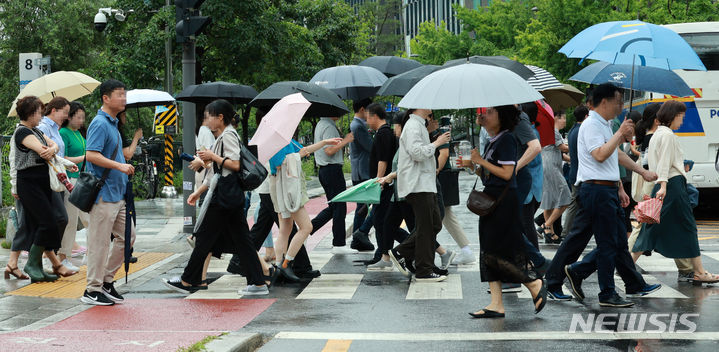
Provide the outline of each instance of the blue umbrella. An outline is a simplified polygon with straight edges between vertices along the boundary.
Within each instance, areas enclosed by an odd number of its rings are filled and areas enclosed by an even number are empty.
[[[642,66],[650,66],[673,70],[674,69],[689,69],[707,71],[697,55],[687,42],[675,32],[667,28],[653,24],[634,20],[636,21],[620,21],[600,23],[585,29],[570,40],[558,51],[571,58],[592,59],[618,64],[636,64]]]
[[[653,92],[672,95],[681,97],[695,95],[690,88],[679,75],[672,71],[653,67],[640,66],[634,67],[634,73],[633,80],[631,79],[633,66],[621,64],[612,64],[605,62],[597,62],[581,70],[569,79],[575,81],[593,84],[612,83],[620,87]]]

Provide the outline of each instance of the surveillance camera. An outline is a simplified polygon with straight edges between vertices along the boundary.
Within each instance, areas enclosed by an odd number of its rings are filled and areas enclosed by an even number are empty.
[[[117,12],[115,12],[114,18],[118,21],[122,22],[123,21],[127,18],[122,10],[117,10]]]
[[[94,26],[97,31],[100,32],[104,31],[107,25],[107,18],[105,14],[101,12],[99,12],[95,15],[94,20]]]

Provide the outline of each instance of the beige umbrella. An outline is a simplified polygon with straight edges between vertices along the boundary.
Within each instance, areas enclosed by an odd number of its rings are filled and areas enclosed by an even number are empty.
[[[552,108],[555,111],[561,110],[570,107],[576,106],[581,104],[585,94],[573,86],[568,84],[563,84],[563,88],[551,88],[540,91],[540,93],[544,96],[546,101]]]
[[[49,102],[54,96],[61,96],[71,101],[83,97],[92,93],[100,84],[100,82],[85,74],[73,71],[58,71],[38,78],[29,83],[16,97],[7,116],[17,116],[16,109],[16,103],[20,98],[31,95],[36,96],[44,103]]]

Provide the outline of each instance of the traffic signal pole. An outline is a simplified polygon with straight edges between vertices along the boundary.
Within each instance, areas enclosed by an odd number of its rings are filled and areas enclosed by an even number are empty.
[[[205,0],[175,0],[176,12],[176,41],[183,44],[182,69],[182,75],[183,89],[196,83],[196,77],[195,73],[196,65],[195,38],[211,21],[210,17],[200,16],[199,8]],[[195,103],[183,102],[182,108],[183,124],[183,150],[188,153],[195,153],[195,130],[196,120]],[[187,200],[194,189],[194,172],[183,172],[183,233],[193,233],[196,217],[195,207],[187,204]],[[189,170],[187,161],[183,161],[183,170]]]
[[[183,102],[183,150],[189,154],[194,154],[195,150],[195,133],[194,135],[196,121],[195,104],[188,102]],[[188,196],[194,191],[193,187],[194,181],[194,173],[185,171],[183,174],[183,213],[184,221],[183,232],[188,233],[193,233],[196,216],[195,208],[187,203]],[[195,40],[188,40],[183,43],[182,70],[182,75],[183,89],[191,85],[195,84],[196,77],[195,72],[196,61],[195,52]],[[183,170],[188,170],[189,162],[183,160]]]

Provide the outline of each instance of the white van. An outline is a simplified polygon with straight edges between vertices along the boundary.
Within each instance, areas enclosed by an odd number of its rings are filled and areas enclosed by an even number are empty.
[[[680,138],[680,142],[686,158],[695,162],[693,169],[688,175],[688,182],[694,185],[705,195],[708,191],[719,191],[719,173],[715,168],[715,162],[719,149],[719,22],[699,22],[664,25],[681,35],[697,53],[708,71],[674,70],[682,78],[695,93],[694,97],[679,98],[657,93],[645,92],[639,92],[633,102],[634,110],[642,111],[648,104],[670,100],[676,100],[686,103],[687,110],[683,125],[675,132]],[[700,196],[703,201],[710,200]]]

